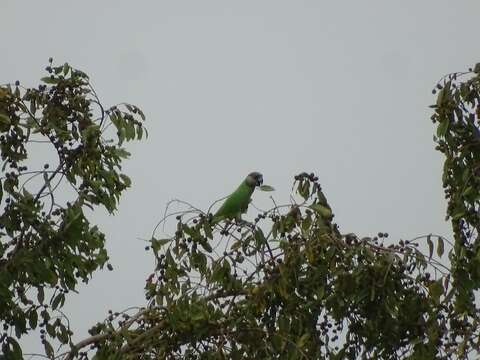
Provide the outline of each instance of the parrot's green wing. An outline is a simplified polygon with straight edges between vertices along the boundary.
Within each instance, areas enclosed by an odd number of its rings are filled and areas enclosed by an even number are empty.
[[[254,190],[243,182],[225,201],[215,214],[212,222],[216,223],[222,220],[229,219],[239,219],[242,213],[246,212],[249,203]]]
[[[260,186],[263,181],[262,175],[258,173],[250,173],[247,177],[233,193],[227,197],[225,201],[215,214],[213,217],[213,223],[215,224],[223,220],[230,219],[240,219],[242,214],[246,212],[253,193],[256,186]]]

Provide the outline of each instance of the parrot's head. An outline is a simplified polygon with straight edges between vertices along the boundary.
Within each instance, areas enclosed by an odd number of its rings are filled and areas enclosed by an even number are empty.
[[[261,186],[263,183],[263,176],[261,173],[257,172],[252,172],[246,177],[245,181],[248,186],[253,187]]]

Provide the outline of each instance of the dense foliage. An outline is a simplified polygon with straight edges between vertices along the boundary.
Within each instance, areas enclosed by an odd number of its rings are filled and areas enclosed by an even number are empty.
[[[245,358],[266,359],[282,357],[292,359],[345,358],[387,358],[409,354],[422,359],[432,357],[442,351],[446,355],[447,345],[441,351],[442,337],[447,333],[445,304],[442,300],[444,285],[442,277],[432,278],[428,272],[428,259],[418,251],[416,242],[403,242],[397,245],[384,246],[388,234],[380,233],[377,237],[360,239],[353,234],[341,235],[332,220],[332,213],[315,175],[303,173],[296,176],[295,189],[300,196],[298,203],[284,207],[276,207],[258,215],[254,224],[230,224],[228,229],[212,229],[209,215],[188,216],[189,212],[178,217],[177,231],[171,239],[152,239],[151,245],[156,259],[156,271],[150,276],[146,288],[149,305],[131,318],[121,319],[119,331],[111,332],[115,315],[95,328],[99,359],[123,358],[140,359],[163,358],[225,358],[240,359]],[[441,275],[441,265],[431,261]]]
[[[121,172],[121,161],[129,155],[121,146],[123,141],[143,137],[142,121],[145,116],[137,107],[125,104],[104,110],[86,74],[67,65],[54,67],[51,60],[47,69],[48,75],[37,88],[23,88],[19,82],[0,86],[0,147],[3,166],[0,187],[1,212],[0,217],[0,323],[3,329],[0,338],[2,352],[8,359],[21,359],[22,352],[17,340],[30,331],[39,327],[46,355],[51,358],[54,353],[51,338],[68,345],[73,331],[61,311],[69,292],[75,289],[79,281],[87,282],[95,270],[109,264],[104,235],[95,225],[90,224],[84,210],[101,205],[110,212],[114,212],[120,196],[130,184],[129,178]],[[113,122],[117,131],[114,137],[108,135],[108,127]],[[54,161],[45,164],[45,158]]]
[[[448,200],[447,217],[451,222],[454,235],[454,247],[449,255],[453,285],[453,306],[449,314],[450,339],[454,342],[459,342],[459,354],[465,354],[471,349],[478,351],[480,346],[479,307],[474,298],[480,286],[480,218],[479,214],[480,206],[480,63],[466,73],[454,73],[447,76],[438,83],[434,93],[438,91],[437,102],[432,107],[435,111],[431,118],[437,126],[436,137],[437,149],[445,155],[445,159],[442,179],[446,199]]]

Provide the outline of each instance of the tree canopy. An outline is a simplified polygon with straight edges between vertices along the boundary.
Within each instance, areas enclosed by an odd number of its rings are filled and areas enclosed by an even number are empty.
[[[328,203],[318,177],[313,173],[302,172],[293,178],[292,201],[258,212],[253,222],[212,222],[212,214],[185,203],[185,211],[168,214],[159,224],[172,220],[175,226],[172,236],[161,236],[154,231],[148,249],[153,255],[153,269],[145,284],[145,303],[130,311],[113,311],[91,328],[90,335],[78,343],[71,341],[73,324],[69,326],[60,310],[79,280],[87,282],[94,271],[108,263],[104,235],[85,218],[83,209],[100,205],[113,212],[123,191],[131,184],[120,170],[121,160],[129,155],[122,147],[123,140],[142,139],[144,115],[138,107],[125,104],[104,109],[84,73],[65,65],[47,68],[50,74],[38,89],[23,89],[19,84],[0,87],[0,143],[3,161],[0,266],[0,320],[3,324],[2,349],[7,358],[20,359],[23,353],[16,340],[36,327],[41,327],[46,357],[53,359],[273,359],[464,359],[478,354],[480,349],[479,309],[474,297],[480,285],[479,211],[480,189],[480,64],[466,72],[450,74],[441,79],[433,91],[437,98],[431,119],[436,126],[435,145],[445,157],[442,179],[447,203],[447,219],[451,221],[454,237],[450,240],[438,234],[424,234],[413,239],[394,241],[383,231],[371,237],[360,237],[353,233],[344,234],[334,221],[333,207]],[[39,137],[58,154],[57,164],[29,170],[23,163],[29,159],[28,146]],[[64,203],[57,203],[55,191],[62,180],[71,185],[73,196]],[[52,338],[65,345],[56,352],[50,342]],[[109,138],[109,124],[116,130]]]
[[[46,356],[53,357],[55,351],[48,340],[53,338],[68,345],[73,333],[61,311],[69,292],[75,289],[79,281],[87,282],[97,268],[109,267],[104,234],[87,220],[84,210],[102,206],[111,213],[115,210],[121,194],[130,186],[130,178],[121,172],[121,162],[130,155],[122,146],[123,141],[142,138],[144,132],[142,124],[144,116],[140,109],[127,103],[105,109],[90,83],[86,74],[67,65],[55,66],[50,62],[46,69],[48,74],[37,88],[25,88],[18,82],[0,87],[0,146],[2,162],[0,197],[2,209],[0,219],[0,320],[4,328],[0,340],[6,358],[19,359],[22,353],[17,339],[39,326]],[[43,153],[56,162],[44,163],[35,157]],[[112,136],[108,129],[112,123],[116,129]]]

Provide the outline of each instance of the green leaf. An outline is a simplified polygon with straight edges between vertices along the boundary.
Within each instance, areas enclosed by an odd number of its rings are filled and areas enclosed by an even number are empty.
[[[439,304],[440,302],[440,298],[443,293],[443,290],[442,279],[436,281],[431,283],[428,287],[431,298],[432,297],[436,304]]]
[[[297,342],[297,346],[301,348],[306,344],[310,337],[310,334],[306,333],[299,338]]]
[[[143,112],[144,111],[142,111],[138,108],[137,107],[137,111],[141,118],[141,119],[145,121],[146,118]]]
[[[317,291],[316,296],[317,294],[318,299],[320,299],[320,300],[324,298],[325,294],[325,288],[324,286],[320,286]]]
[[[127,123],[125,128],[126,130],[126,139],[127,141],[132,140],[135,138],[135,128],[134,124],[130,121],[128,122]]]
[[[172,239],[158,239],[152,238],[150,241],[152,249],[155,251],[153,252],[158,252],[161,248],[164,245],[172,241],[170,240]]]
[[[228,260],[226,259],[224,259],[222,265],[222,267],[225,273],[228,274],[231,272],[231,266]]]
[[[473,186],[469,186],[464,190],[462,195],[467,198],[471,195],[477,192],[477,191]]]
[[[284,333],[289,333],[290,331],[290,322],[288,318],[284,316],[280,316],[278,319],[278,326],[280,331]]]
[[[63,74],[66,76],[68,73],[70,69],[70,65],[69,67],[68,63],[64,63],[63,67],[62,68]]]
[[[313,204],[308,207],[310,208],[320,215],[323,218],[331,218],[333,214],[332,213],[331,209],[329,207],[319,204]]]
[[[18,360],[22,360],[23,356],[21,348],[17,341],[12,337],[6,337],[6,342],[9,346],[3,349],[4,353],[5,359]]]
[[[198,269],[201,274],[204,274],[206,270],[207,260],[206,256],[202,253],[198,252],[193,252],[191,256],[192,256],[191,261],[192,265],[197,269]]]
[[[26,322],[26,318],[23,316],[16,318],[14,325],[15,323],[15,334],[17,338],[19,338],[23,335],[22,334],[26,333],[27,326]]]
[[[203,240],[199,242],[201,243],[200,244],[204,249],[205,250],[209,253],[211,253],[213,250],[211,246],[208,241],[204,240]]]
[[[444,242],[442,237],[438,236],[437,245],[437,255],[441,258],[444,252]]]
[[[68,332],[66,328],[62,323],[60,326],[60,330],[57,334],[57,338],[59,339],[62,344],[67,344],[69,341],[69,336]]]
[[[43,304],[45,296],[44,292],[44,288],[42,287],[38,287],[37,290],[37,299],[40,304]]]
[[[52,76],[49,76],[41,78],[41,81],[48,84],[57,84],[59,81],[59,79],[55,78]]]
[[[258,228],[255,230],[255,234],[256,246],[259,247],[266,243],[267,241],[263,232],[260,228]]]
[[[281,353],[284,349],[285,341],[283,337],[277,334],[273,334],[272,338],[271,336],[272,345],[274,349],[277,353]]]
[[[432,241],[431,238],[431,234],[429,234],[426,239],[427,239],[427,243],[429,248],[429,259],[431,259],[433,254],[433,250],[434,246]]]
[[[116,148],[115,151],[116,155],[120,157],[121,158],[125,159],[129,158],[131,154],[123,148]]]
[[[118,136],[118,144],[121,145],[123,145],[122,144],[126,138],[126,131],[125,127],[123,127],[119,129],[117,134]]]
[[[61,303],[65,301],[65,295],[62,293],[59,294],[53,298],[53,301],[51,303],[52,309],[54,310],[58,308]]]
[[[29,324],[31,329],[36,329],[38,321],[38,314],[36,310],[34,309],[33,309],[29,311],[28,320],[29,320]]]
[[[192,311],[191,316],[190,314],[192,320],[197,322],[202,320],[206,319],[206,315],[202,308],[194,308],[194,311]]]
[[[308,235],[308,231],[309,231],[312,224],[312,219],[311,215],[306,215],[303,219],[301,223],[302,234],[309,236]]]
[[[310,183],[306,181],[300,181],[300,182],[297,189],[298,194],[304,198],[306,201],[310,195]]]
[[[126,187],[130,187],[131,185],[131,180],[127,175],[121,174],[119,175]]]
[[[47,323],[45,326],[45,328],[47,332],[50,337],[55,338],[56,334],[55,327],[51,323]]]
[[[259,190],[267,192],[274,191],[276,190],[271,186],[269,185],[261,185],[260,187],[259,185]]]
[[[11,122],[10,117],[3,113],[0,113],[0,124],[3,125],[10,125]]]
[[[212,229],[209,223],[205,222],[203,225],[204,232],[206,237],[210,239],[213,239],[213,236]]]
[[[54,355],[54,350],[51,344],[46,340],[43,341],[43,342],[46,355],[48,356],[46,357],[52,358]]]
[[[473,72],[477,74],[480,74],[480,63],[478,63],[476,64],[475,65],[473,69]]]
[[[140,140],[142,139],[143,135],[143,127],[139,125],[139,126],[136,127],[137,135],[137,139]]]
[[[443,137],[445,136],[449,126],[449,119],[445,117],[440,123],[437,128],[437,136],[439,137]]]
[[[437,106],[441,106],[445,96],[445,88],[443,88],[438,92],[436,104]]]

